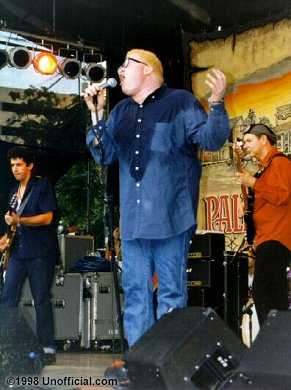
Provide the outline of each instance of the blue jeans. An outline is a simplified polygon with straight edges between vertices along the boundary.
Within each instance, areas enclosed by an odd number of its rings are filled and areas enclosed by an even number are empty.
[[[12,255],[10,259],[7,271],[6,270],[5,280],[2,293],[1,306],[6,307],[17,307],[20,301],[23,285],[26,278],[28,277],[36,313],[36,329],[39,342],[45,347],[54,347],[54,323],[50,292],[53,281],[54,274],[55,260],[48,257],[41,258],[21,259],[16,258]]]
[[[124,304],[124,322],[125,332],[129,346],[132,346],[155,322],[156,318],[158,319],[172,308],[182,308],[187,306],[187,276],[186,271],[190,241],[193,235],[194,228],[190,228],[185,232],[176,236],[165,239],[149,239],[122,240],[122,285],[125,299]],[[158,276],[157,313],[155,315],[152,278],[155,271]]]

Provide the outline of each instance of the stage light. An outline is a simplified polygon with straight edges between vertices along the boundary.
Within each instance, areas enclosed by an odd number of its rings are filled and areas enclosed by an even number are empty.
[[[59,71],[62,75],[68,79],[74,79],[78,77],[81,73],[82,69],[81,67],[81,63],[78,59],[78,54],[77,50],[73,49],[72,50],[69,46],[66,48],[60,48],[58,51],[58,56],[61,57],[65,57],[59,62],[58,67]]]
[[[44,75],[50,75],[54,74],[57,70],[58,65],[57,62],[57,58],[51,53],[47,53],[43,52],[36,55],[33,61],[33,66],[36,71]]]
[[[32,55],[29,49],[25,47],[16,47],[8,51],[8,63],[12,66],[19,69],[25,69],[29,67],[31,65],[32,61]]]
[[[8,61],[8,56],[6,51],[4,50],[0,50],[0,69],[1,69],[6,66],[6,65]]]
[[[75,59],[70,59],[64,58],[66,59],[61,60],[58,65],[59,71],[62,75],[68,79],[74,79],[78,77],[81,73],[81,62]]]
[[[102,63],[88,63],[90,64],[86,64],[83,68],[83,73],[90,82],[94,82],[97,83],[102,81],[106,76],[106,69],[103,65]]]

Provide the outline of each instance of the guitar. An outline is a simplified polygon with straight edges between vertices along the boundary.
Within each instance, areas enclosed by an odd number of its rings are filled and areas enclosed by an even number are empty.
[[[8,231],[5,245],[5,249],[3,253],[2,258],[3,270],[6,270],[8,266],[10,255],[10,249],[14,239],[16,232],[16,225],[11,225],[9,231]],[[15,208],[17,201],[17,194],[14,194],[9,205],[9,209],[8,211],[9,215],[11,215]]]
[[[254,196],[254,192],[250,187],[247,192],[247,190],[246,186],[242,185],[241,186],[241,187],[243,198],[245,208],[244,219],[246,226],[246,233],[247,241],[250,246],[251,244],[252,246],[255,235],[255,227],[253,218]],[[241,153],[239,153],[239,150],[241,150],[242,143],[238,138],[237,143],[237,147],[235,148],[237,169],[240,173],[243,171],[242,166],[242,160]]]

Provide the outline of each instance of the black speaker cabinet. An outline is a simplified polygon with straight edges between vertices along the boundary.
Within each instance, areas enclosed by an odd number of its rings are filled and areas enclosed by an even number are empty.
[[[249,298],[248,295],[248,257],[246,254],[233,252],[225,251],[224,256],[225,261],[224,265],[224,318],[225,322],[236,334],[241,335],[242,313],[242,309],[247,303]]]
[[[144,390],[153,389],[162,390],[215,389],[226,381],[236,371],[245,349],[242,343],[232,331],[225,326],[223,322],[211,308],[193,308],[189,307],[184,309],[176,309],[162,317],[146,334],[141,337],[129,351],[126,358],[128,365],[129,375],[132,386],[135,390]]]
[[[202,234],[196,233],[192,239],[189,250],[189,258],[210,258],[214,259],[219,258],[223,258],[223,252],[225,249],[225,237],[223,233],[204,233]]]
[[[207,233],[203,234],[196,234],[193,238],[190,246],[187,266],[188,302],[188,306],[198,306],[201,304],[205,307],[210,307],[213,309],[223,318],[224,314],[224,260],[225,238],[224,234],[218,233]]]
[[[216,311],[223,319],[224,315],[224,265],[223,258],[218,258],[214,260],[206,259],[188,259],[187,274],[188,282],[187,280],[188,292],[188,306],[197,306],[210,307]],[[196,299],[199,297],[203,299]]]
[[[41,351],[41,347],[38,342],[35,335],[25,320],[18,308],[6,308],[0,306],[0,388],[4,389],[8,388],[8,384],[6,387],[6,378],[10,377],[27,376],[35,376],[40,375],[42,371],[42,366],[39,358],[33,359],[31,353],[39,354]]]
[[[291,389],[291,364],[290,360],[291,346],[291,311],[281,311],[271,310],[253,344],[244,356],[238,369],[237,378],[230,388],[233,389],[256,389],[254,390],[277,389],[287,390]]]

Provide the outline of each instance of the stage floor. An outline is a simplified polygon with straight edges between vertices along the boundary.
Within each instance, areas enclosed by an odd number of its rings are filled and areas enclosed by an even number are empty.
[[[105,389],[112,389],[113,387],[108,385],[105,383],[104,372],[106,368],[113,362],[120,359],[120,355],[108,352],[93,352],[58,352],[56,356],[57,358],[55,364],[44,367],[40,380],[46,389],[61,390],[63,389],[68,390],[85,390],[96,389],[100,390]],[[93,386],[94,382],[98,380],[98,386]]]

